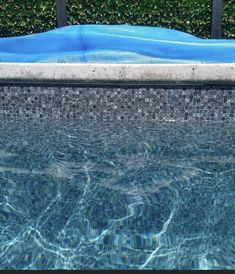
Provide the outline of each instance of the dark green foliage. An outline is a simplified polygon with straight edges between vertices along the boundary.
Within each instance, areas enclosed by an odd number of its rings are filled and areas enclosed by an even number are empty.
[[[210,38],[211,10],[212,0],[105,0],[67,0],[69,24],[83,24],[87,23],[102,24],[125,24],[159,26],[171,28],[191,33],[199,37]],[[0,0],[0,36],[11,36],[34,33],[45,31],[56,27],[56,23],[55,0]],[[235,0],[223,0],[223,38],[235,38]]]
[[[222,37],[225,38],[230,38],[235,39],[235,0],[223,0],[224,3],[223,8],[222,27]]]
[[[34,33],[41,32],[55,28],[56,24],[56,16],[55,1],[53,0],[0,0],[0,36],[16,36],[24,34],[29,34]]]

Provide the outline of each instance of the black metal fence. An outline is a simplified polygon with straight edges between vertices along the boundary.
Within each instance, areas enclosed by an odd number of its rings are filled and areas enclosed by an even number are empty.
[[[57,19],[57,27],[62,27],[67,25],[68,24],[67,19],[66,1],[67,0],[56,0]]]
[[[222,0],[213,0],[212,14],[211,31],[211,38],[213,39],[217,39],[221,38],[221,23],[222,5]]]
[[[211,30],[211,38],[213,39],[217,39],[221,38],[221,24],[222,4],[222,0],[212,0],[212,11]],[[56,0],[57,16],[57,27],[62,27],[68,25],[67,16],[66,4],[66,0]]]

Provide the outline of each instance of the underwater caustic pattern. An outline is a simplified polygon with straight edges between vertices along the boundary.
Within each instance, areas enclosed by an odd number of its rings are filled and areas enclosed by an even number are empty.
[[[197,38],[189,34],[174,30],[164,28],[141,26],[117,25],[73,25],[43,33],[19,37],[5,38],[0,38],[0,62],[33,62],[66,63],[131,63],[135,64],[152,63],[231,63],[235,62],[235,40],[210,40]]]
[[[235,162],[234,123],[172,123],[110,122],[49,121],[19,120],[0,122],[0,269],[235,269],[235,264],[235,182]]]

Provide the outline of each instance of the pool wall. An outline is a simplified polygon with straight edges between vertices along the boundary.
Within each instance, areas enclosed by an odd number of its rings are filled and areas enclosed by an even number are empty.
[[[110,65],[100,64],[92,65],[70,64],[0,64],[0,119],[19,118],[88,119],[95,120],[99,119],[106,120],[116,119],[121,120],[185,121],[195,120],[210,121],[233,121],[235,105],[235,64],[228,64],[210,65],[206,64],[196,65]]]

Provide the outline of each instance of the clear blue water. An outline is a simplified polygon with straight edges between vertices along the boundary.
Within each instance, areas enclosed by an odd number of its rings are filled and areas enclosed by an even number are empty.
[[[0,269],[235,269],[235,123],[192,123],[90,122],[86,123],[59,121],[0,121]]]

